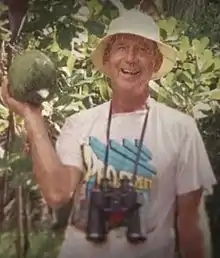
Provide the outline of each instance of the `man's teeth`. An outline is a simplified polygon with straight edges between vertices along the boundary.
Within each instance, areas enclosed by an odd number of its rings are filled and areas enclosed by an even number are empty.
[[[130,71],[125,69],[121,69],[121,70],[123,73],[128,74],[135,75],[139,73],[139,71]]]

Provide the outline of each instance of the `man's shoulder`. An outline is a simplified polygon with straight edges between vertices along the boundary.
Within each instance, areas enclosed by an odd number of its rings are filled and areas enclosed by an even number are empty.
[[[195,119],[191,116],[175,108],[171,107],[164,103],[159,102],[155,100],[154,101],[154,105],[156,106],[158,114],[164,122],[167,121],[167,123],[171,124],[172,125],[178,125],[186,127],[193,126],[195,125]]]
[[[71,122],[86,123],[90,121],[92,121],[97,118],[97,116],[101,115],[103,113],[108,109],[109,103],[110,102],[106,102],[104,103],[91,108],[83,110],[72,115],[68,117],[67,118],[68,121]]]

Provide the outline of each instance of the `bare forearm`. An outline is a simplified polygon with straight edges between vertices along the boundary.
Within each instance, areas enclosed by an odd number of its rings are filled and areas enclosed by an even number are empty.
[[[28,134],[29,141],[31,146],[31,153],[34,166],[34,170],[37,182],[39,185],[45,198],[51,205],[56,205],[53,203],[59,203],[64,195],[67,199],[71,192],[70,193],[71,185],[71,180],[69,171],[64,171],[64,167],[59,159],[53,146],[50,140],[42,117],[40,116],[36,116],[36,119],[26,119],[26,126]]]
[[[205,258],[204,241],[202,232],[198,225],[194,225],[196,224],[192,225],[188,224],[184,229],[180,229],[179,239],[180,241],[180,249],[182,257],[183,258]]]
[[[20,116],[24,118],[29,140],[31,147],[31,151],[33,163],[37,181],[39,184],[45,198],[49,204],[49,205],[54,206],[61,202],[68,199],[71,195],[71,191],[73,192],[78,184],[81,176],[81,172],[79,169],[72,166],[64,166],[59,159],[51,143],[46,130],[43,118],[41,115],[41,107],[37,107],[24,102],[20,102],[16,100],[10,95],[8,87],[8,82],[5,78],[1,86],[1,94],[4,100],[4,103],[14,112]]]
[[[37,115],[35,120],[27,120],[26,122],[26,126],[28,134],[28,139],[31,145],[31,153],[34,164],[35,165],[41,170],[49,174],[53,171],[58,167],[62,165],[58,158],[54,148],[53,147],[48,135],[47,130],[42,117],[38,117]]]

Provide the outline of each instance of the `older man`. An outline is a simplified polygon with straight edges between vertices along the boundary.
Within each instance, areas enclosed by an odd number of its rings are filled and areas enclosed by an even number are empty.
[[[172,48],[160,42],[159,28],[149,16],[136,10],[131,10],[126,12],[111,23],[109,28],[108,35],[102,39],[93,54],[92,59],[96,68],[110,78],[112,91],[112,97],[111,101],[94,108],[79,113],[67,118],[57,143],[57,151],[54,150],[48,136],[40,111],[25,103],[19,103],[10,97],[5,85],[3,89],[3,96],[5,101],[10,108],[25,118],[26,126],[31,145],[32,155],[36,179],[49,205],[56,207],[68,201],[75,191],[75,206],[73,218],[73,225],[68,228],[65,240],[59,258],[95,258],[104,256],[108,258],[119,257],[134,258],[138,257],[153,258],[173,258],[175,238],[173,231],[174,223],[175,207],[177,207],[179,240],[181,253],[183,258],[204,258],[204,245],[203,236],[198,225],[199,217],[198,209],[204,189],[210,190],[215,181],[206,151],[201,137],[194,120],[187,115],[166,106],[150,98],[148,85],[150,80],[160,78],[168,73],[175,63],[176,53]],[[100,193],[99,187],[103,177],[110,179],[113,189],[118,187],[121,178],[135,179],[133,182],[137,192],[143,196],[142,205],[138,210],[139,214],[132,225],[134,236],[138,236],[138,225],[140,221],[142,240],[135,245],[128,241],[126,230],[128,225],[114,227],[117,223],[123,221],[123,214],[114,214],[108,218],[108,223],[112,228],[107,234],[106,242],[95,243],[88,238],[88,229],[94,233],[106,217],[100,216],[99,209],[91,219],[90,195],[95,190]]]

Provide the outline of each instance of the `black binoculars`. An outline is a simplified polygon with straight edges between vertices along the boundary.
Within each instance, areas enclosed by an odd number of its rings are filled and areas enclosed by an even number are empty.
[[[127,230],[126,229],[126,234],[127,240],[131,243],[136,244],[142,242],[146,240],[146,238],[141,232],[140,208],[142,204],[141,201],[141,193],[138,193],[133,186],[128,178],[124,178],[120,180],[120,184],[118,188],[115,188],[111,186],[109,179],[102,178],[99,186],[94,188],[91,192],[89,205],[88,216],[86,231],[86,236],[87,240],[97,243],[106,242],[108,233],[112,228],[120,226],[125,226]],[[115,214],[121,214],[123,218],[118,225],[111,226],[111,217]]]

